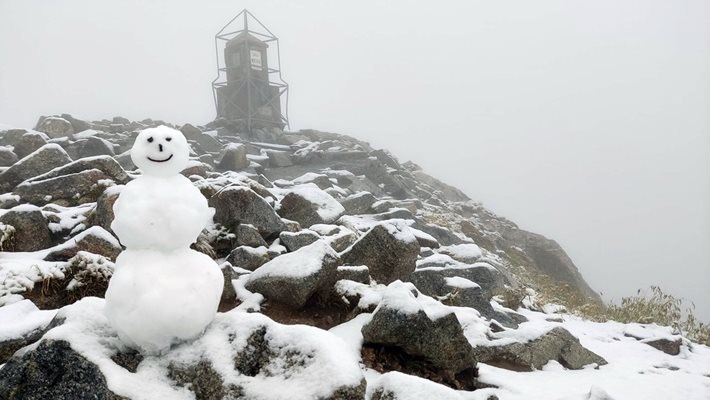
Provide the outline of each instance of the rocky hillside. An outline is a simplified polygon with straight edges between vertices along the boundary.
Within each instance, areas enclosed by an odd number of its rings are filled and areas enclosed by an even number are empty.
[[[120,118],[90,122],[64,115],[41,118],[34,130],[0,128],[0,365],[0,399],[90,398],[95,399],[429,399],[558,398],[601,399],[634,397],[617,388],[620,382],[643,382],[635,370],[629,372],[621,354],[643,354],[643,367],[668,380],[658,390],[674,390],[682,383],[693,390],[707,389],[709,351],[660,326],[595,324],[564,313],[566,307],[548,302],[560,294],[579,303],[600,302],[562,248],[552,240],[518,228],[514,223],[492,213],[457,189],[425,173],[413,162],[400,163],[393,155],[349,136],[309,130],[290,133],[262,129],[248,135],[219,120],[203,126],[178,126],[192,146],[193,161],[184,173],[216,209],[214,224],[203,232],[194,247],[218,260],[226,280],[219,315],[199,340],[176,346],[161,356],[144,356],[122,345],[103,317],[103,296],[122,246],[111,231],[112,207],[124,185],[139,174],[127,153],[140,129],[169,123],[148,120],[138,122]],[[682,368],[693,376],[680,383],[669,374]],[[547,387],[551,376],[567,385]],[[607,388],[593,385],[609,381]]]

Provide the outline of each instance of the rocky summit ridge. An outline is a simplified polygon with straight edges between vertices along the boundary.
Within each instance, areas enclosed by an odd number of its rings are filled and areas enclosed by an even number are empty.
[[[0,399],[90,398],[95,399],[410,399],[412,387],[427,398],[498,398],[504,385],[480,373],[481,367],[515,371],[538,370],[555,363],[564,369],[600,368],[608,360],[586,347],[562,323],[561,306],[544,305],[537,292],[560,286],[583,302],[600,302],[599,297],[587,284],[564,250],[554,241],[525,230],[484,208],[459,190],[425,173],[413,162],[400,163],[392,154],[349,136],[312,130],[289,132],[267,128],[245,133],[221,119],[202,126],[177,126],[155,120],[131,121],[124,118],[89,122],[65,114],[40,118],[35,129],[0,129],[0,322],[0,395]],[[184,133],[192,148],[190,167],[183,171],[215,209],[214,225],[203,231],[194,247],[217,260],[226,279],[218,317],[196,341],[174,345],[166,354],[143,356],[122,344],[103,316],[103,296],[122,246],[111,231],[112,207],[125,184],[139,175],[128,153],[140,129],[168,124]],[[670,334],[663,351],[678,354],[688,342]],[[624,336],[634,341],[658,339],[649,334]],[[591,398],[605,398],[602,390],[585,388]]]

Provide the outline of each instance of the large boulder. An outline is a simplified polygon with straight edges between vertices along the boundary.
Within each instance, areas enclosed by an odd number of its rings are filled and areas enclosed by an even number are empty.
[[[483,316],[489,319],[494,319],[505,326],[514,328],[518,325],[511,317],[504,313],[494,310],[491,304],[492,291],[488,289],[484,291],[481,285],[470,279],[460,276],[462,275],[477,279],[482,276],[481,282],[489,282],[494,272],[487,267],[479,266],[478,267],[454,268],[415,270],[408,278],[421,292],[429,296],[440,298],[446,305],[475,308]],[[455,274],[456,270],[460,271],[460,275]]]
[[[327,193],[314,186],[312,187],[303,187],[290,192],[279,202],[278,212],[282,217],[299,222],[304,227],[309,227],[315,224],[328,224],[337,220],[346,211],[340,203]]]
[[[423,290],[435,292],[433,288],[438,287],[444,283],[446,278],[461,277],[476,283],[481,287],[483,296],[489,300],[496,292],[503,289],[508,282],[507,278],[494,267],[486,263],[480,262],[472,265],[458,264],[454,266],[418,268],[409,278],[417,287],[421,286]]]
[[[247,246],[254,247],[267,246],[267,244],[261,236],[258,229],[256,229],[253,225],[242,223],[237,226],[235,234],[236,236],[236,246]]]
[[[32,177],[39,175],[66,164],[72,161],[68,154],[57,144],[50,143],[43,146],[39,149],[23,158],[0,174],[0,192],[6,192],[11,190],[21,182]]]
[[[607,364],[606,360],[581,345],[578,339],[565,329],[561,327],[556,327],[546,333],[530,341],[525,342],[515,341],[511,343],[505,336],[505,332],[499,334],[504,344],[498,345],[493,341],[488,346],[476,346],[475,351],[479,361],[513,370],[529,371],[541,368],[551,360],[557,361],[567,369],[580,369],[586,365],[594,364],[601,365]]]
[[[448,228],[434,224],[427,224],[416,222],[413,227],[426,233],[430,235],[435,238],[437,242],[444,246],[448,246],[453,245],[460,244],[464,242],[462,238]]]
[[[344,208],[348,215],[365,214],[372,213],[372,206],[378,200],[370,192],[362,191],[349,196],[339,201]]]
[[[46,340],[41,342],[35,350],[27,352],[21,358],[13,358],[4,366],[0,375],[0,398],[7,399],[25,399],[29,400],[52,399],[88,399],[117,400],[121,399],[108,389],[105,378],[97,365],[91,363],[84,357],[71,348],[71,344],[61,340]]]
[[[114,261],[123,249],[117,239],[104,229],[98,226],[93,226],[78,234],[67,241],[63,244],[56,246],[45,256],[44,260],[49,261],[61,261],[68,260],[75,256],[79,251],[84,251],[101,255]]]
[[[51,233],[48,227],[48,223],[39,208],[29,205],[21,205],[15,207],[4,214],[0,218],[0,223],[12,226],[14,229],[14,251],[25,252],[40,250],[50,247],[51,243]]]
[[[47,137],[45,134],[38,132],[27,132],[20,138],[14,146],[14,151],[19,158],[23,158],[28,155],[35,151],[46,144],[47,144]]]
[[[399,279],[405,279],[415,270],[416,260],[420,250],[420,246],[414,236],[405,225],[387,222],[383,222],[374,226],[340,255],[345,265],[367,265],[373,279],[380,283],[387,284]]]
[[[115,158],[107,155],[99,155],[101,156],[88,157],[77,160],[57,168],[55,168],[48,172],[28,179],[30,181],[44,180],[57,177],[76,173],[92,169],[96,169],[101,171],[116,182],[124,184],[128,182],[130,178]]]
[[[48,135],[52,138],[68,137],[75,133],[72,123],[63,118],[57,117],[45,117],[40,120],[35,129],[35,130],[46,133]]]
[[[265,239],[276,235],[282,231],[287,230],[284,223],[274,210],[264,199],[249,188],[237,186],[233,186],[222,189],[209,199],[209,205],[216,210],[214,218],[215,222],[219,223],[236,233],[237,226],[242,223],[253,225]]]
[[[336,271],[340,260],[336,252],[324,241],[317,241],[294,252],[279,256],[263,265],[250,275],[245,285],[248,290],[261,293],[268,299],[296,309],[303,307],[314,294],[321,289],[327,288],[335,282]]]
[[[18,161],[18,157],[10,148],[0,146],[0,167],[10,166]]]
[[[99,196],[103,193],[106,187],[113,184],[109,177],[100,170],[96,169],[90,169],[84,171],[42,180],[27,181],[20,184],[14,189],[14,193],[20,196],[22,200],[35,204],[42,205],[52,202],[68,206],[72,206],[89,202],[95,202]]]
[[[225,147],[221,158],[217,165],[218,169],[225,171],[239,171],[248,168],[250,162],[247,157],[247,150],[246,146],[242,144],[231,143]]]
[[[180,130],[188,140],[195,140],[199,138],[203,134],[201,130],[191,124],[188,123],[183,125],[180,129]]]
[[[410,356],[421,357],[438,369],[450,371],[454,374],[467,370],[475,370],[476,360],[473,349],[464,335],[463,330],[455,314],[439,305],[440,309],[427,311],[419,301],[416,289],[410,284],[397,281],[388,286],[370,321],[362,327],[363,343],[385,346],[400,349]]]
[[[89,157],[103,155],[107,155],[114,156],[114,149],[112,144],[105,140],[97,137],[92,136],[81,142],[78,152],[79,157]]]
[[[291,232],[283,231],[279,236],[280,241],[288,250],[292,252],[317,241],[321,238],[317,233],[309,230],[303,230],[298,232]]]
[[[227,257],[226,260],[235,267],[238,267],[246,270],[253,271],[260,267],[271,260],[267,248],[263,246],[255,248],[247,246],[239,246],[231,251]]]

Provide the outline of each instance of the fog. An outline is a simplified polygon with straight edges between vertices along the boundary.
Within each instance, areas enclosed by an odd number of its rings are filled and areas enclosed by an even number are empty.
[[[290,87],[291,130],[310,128],[349,134],[391,151],[402,161],[413,160],[431,174],[464,190],[469,196],[527,229],[556,239],[571,256],[588,282],[608,299],[617,299],[653,284],[696,303],[699,316],[710,322],[710,31],[709,1],[448,1],[444,2],[224,1],[0,1],[0,123],[32,128],[40,115],[68,113],[83,119],[100,119],[120,115],[132,119],[155,118],[177,123],[207,123],[215,114],[210,83],[216,77],[214,34],[245,6],[280,38],[283,74]]]

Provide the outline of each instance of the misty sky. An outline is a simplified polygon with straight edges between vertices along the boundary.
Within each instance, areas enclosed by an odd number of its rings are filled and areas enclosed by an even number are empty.
[[[700,316],[710,322],[710,9],[709,1],[443,1],[439,2],[235,1],[48,1],[0,0],[0,123],[32,128],[40,115],[67,113],[86,119],[108,118],[119,115],[138,120],[148,117],[178,123],[206,123],[215,117],[210,83],[215,77],[214,33],[246,6],[281,39],[283,76],[291,86],[290,109],[292,129],[311,128],[349,134],[391,151],[402,161],[413,160],[431,174],[464,190],[468,195],[527,229],[555,239],[566,249],[592,286],[614,300],[653,283],[696,302]]]

